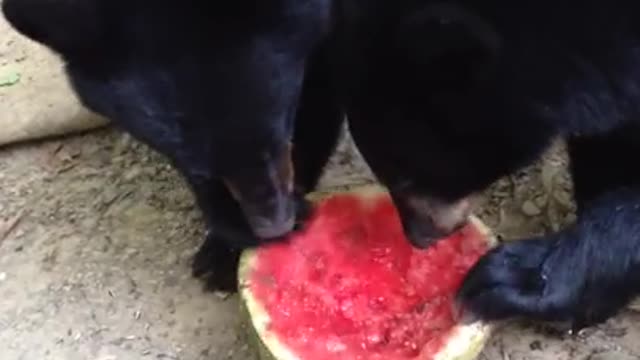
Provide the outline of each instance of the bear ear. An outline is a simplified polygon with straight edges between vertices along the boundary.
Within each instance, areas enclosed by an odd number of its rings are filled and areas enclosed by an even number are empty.
[[[101,34],[102,28],[99,14],[100,0],[4,0],[2,4],[2,11],[8,22],[21,34],[48,47],[65,56],[84,51],[94,45]]]
[[[441,61],[446,58],[455,57],[459,59],[463,57],[474,63],[475,67],[481,63],[487,64],[496,58],[500,49],[501,37],[488,22],[459,5],[448,3],[432,3],[404,17],[398,26],[397,41],[403,52],[422,64],[428,64]]]

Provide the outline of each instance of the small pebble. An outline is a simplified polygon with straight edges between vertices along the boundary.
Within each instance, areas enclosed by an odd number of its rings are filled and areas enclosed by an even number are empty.
[[[527,200],[522,204],[522,208],[521,209],[524,214],[528,216],[536,216],[541,214],[541,211],[539,207],[532,201],[531,200]]]
[[[547,205],[548,201],[548,196],[544,195],[543,195],[535,198],[534,201],[535,205],[539,207],[539,208],[543,208]]]
[[[230,293],[226,292],[219,291],[215,291],[214,294],[218,299],[223,300],[223,301],[228,299],[231,295]]]
[[[542,345],[540,341],[538,340],[536,340],[532,342],[531,341],[530,348],[533,351],[538,351],[542,350]]]

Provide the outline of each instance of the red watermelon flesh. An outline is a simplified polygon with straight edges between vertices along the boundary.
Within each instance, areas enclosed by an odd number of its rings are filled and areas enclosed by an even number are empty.
[[[404,236],[397,212],[387,194],[364,200],[354,194],[344,194],[331,197],[320,202],[305,229],[292,236],[287,242],[262,247],[258,251],[254,268],[249,276],[252,292],[271,317],[270,331],[303,360],[385,359],[390,360],[413,359],[427,359],[443,345],[456,322],[452,300],[465,274],[487,249],[486,236],[471,224],[426,250],[414,249]]]

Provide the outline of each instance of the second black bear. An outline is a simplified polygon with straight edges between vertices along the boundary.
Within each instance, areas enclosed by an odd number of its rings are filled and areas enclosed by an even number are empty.
[[[44,0],[5,0],[2,5],[3,12],[11,25],[24,35],[50,48],[62,57],[70,80],[81,101],[90,109],[109,118],[117,125],[168,157],[190,184],[207,223],[207,238],[194,263],[194,275],[218,271],[216,280],[234,273],[238,251],[263,239],[277,238],[291,230],[295,221],[297,191],[304,192],[313,187],[338,138],[342,118],[335,102],[324,59],[322,43],[330,27],[330,0],[207,1],[85,0],[58,1]],[[217,281],[232,290],[235,286],[232,275],[227,281]]]
[[[635,162],[640,153],[640,3],[632,0],[494,1],[418,1],[346,0],[339,14],[340,77],[346,84],[344,88],[348,118],[354,140],[375,174],[389,187],[411,242],[423,248],[460,226],[471,208],[467,199],[501,177],[533,162],[557,136],[567,138],[579,215],[576,223],[564,230],[537,238],[503,244],[479,261],[464,282],[459,297],[465,307],[486,320],[522,316],[540,320],[566,321],[579,328],[606,320],[640,292],[640,169]]]

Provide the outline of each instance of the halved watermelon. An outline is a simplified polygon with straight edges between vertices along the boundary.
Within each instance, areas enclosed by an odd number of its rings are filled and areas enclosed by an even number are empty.
[[[408,359],[431,360],[471,360],[477,357],[490,334],[490,325],[481,323],[458,325],[453,304],[453,297],[465,274],[494,241],[488,230],[478,219],[472,218],[466,227],[427,250],[414,249],[404,236],[398,215],[388,194],[378,186],[366,186],[347,192],[315,196],[316,208],[305,227],[286,241],[247,251],[242,256],[239,270],[240,292],[252,339],[261,360],[403,360]]]

